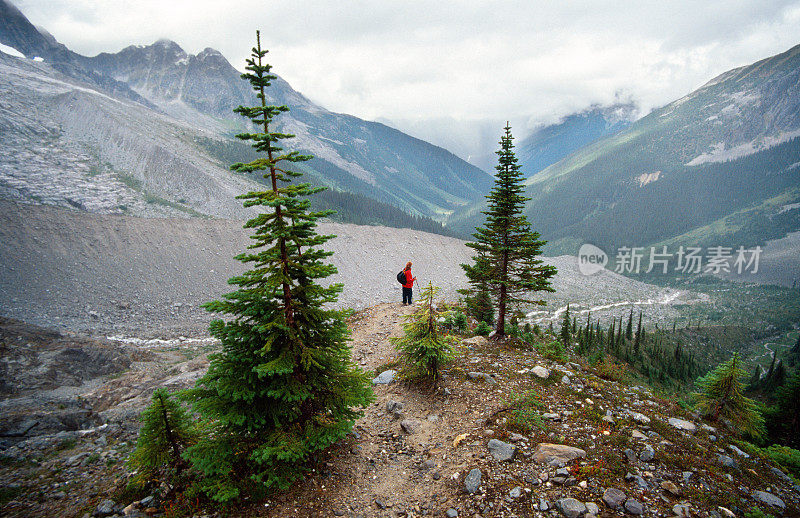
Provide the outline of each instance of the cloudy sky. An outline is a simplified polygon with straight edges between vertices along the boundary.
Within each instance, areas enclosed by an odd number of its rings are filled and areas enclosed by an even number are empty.
[[[783,51],[800,43],[800,1],[740,0],[576,1],[419,1],[245,0],[224,2],[217,0],[12,0],[35,25],[46,27],[57,39],[76,51],[90,56],[103,51],[117,51],[130,44],[148,44],[162,37],[172,39],[192,54],[208,46],[220,50],[237,68],[241,68],[259,27],[276,71],[305,95],[329,109],[370,119],[402,121],[411,125],[429,120],[470,121],[511,119],[532,126],[584,108],[593,103],[607,104],[617,99],[637,101],[645,111],[680,97],[721,72]]]

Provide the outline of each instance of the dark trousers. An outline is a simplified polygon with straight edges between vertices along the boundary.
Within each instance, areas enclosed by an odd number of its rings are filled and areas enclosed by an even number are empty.
[[[406,304],[412,304],[412,288],[403,287],[402,289],[403,303]]]

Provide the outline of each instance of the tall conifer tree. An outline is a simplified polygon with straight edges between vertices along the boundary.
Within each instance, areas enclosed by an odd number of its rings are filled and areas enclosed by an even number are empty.
[[[633,330],[632,326],[633,312],[633,308],[631,308],[627,325],[625,333],[625,336],[627,340],[632,340],[633,338]]]
[[[562,326],[560,336],[561,340],[565,347],[569,345],[571,340],[570,340],[572,335],[571,330],[570,311],[570,307],[568,303],[565,312],[564,317],[562,322]]]
[[[616,319],[612,317],[612,322],[607,332],[608,332],[607,339],[607,343],[609,344],[609,348],[612,349],[614,348],[615,340],[615,327]]]
[[[461,264],[471,285],[476,289],[488,287],[497,308],[496,335],[500,337],[504,336],[507,307],[523,303],[545,305],[544,301],[535,298],[535,293],[541,291],[553,292],[549,279],[557,273],[555,267],[546,265],[539,258],[542,248],[546,242],[539,239],[540,235],[532,230],[524,214],[525,203],[529,198],[524,197],[524,177],[521,173],[513,148],[511,129],[508,123],[501,139],[494,187],[488,196],[488,209],[482,213],[487,216],[485,226],[478,228],[473,236],[476,241],[466,244],[476,251],[473,265]]]
[[[776,395],[776,403],[769,413],[767,420],[767,427],[770,433],[770,439],[774,440],[796,449],[800,448],[800,434],[796,433],[800,425],[800,368],[789,379],[785,385],[778,388]]]
[[[642,343],[642,335],[643,331],[642,326],[642,315],[641,311],[640,311],[637,329],[635,338],[634,347],[634,354],[638,355],[640,347]]]
[[[245,207],[261,206],[263,211],[244,225],[253,231],[248,249],[235,258],[253,268],[228,281],[239,289],[203,306],[209,311],[228,317],[211,322],[210,333],[222,342],[222,351],[212,357],[208,371],[185,396],[212,430],[185,454],[203,476],[201,488],[217,501],[231,500],[241,494],[275,487],[285,488],[302,475],[311,456],[343,437],[372,397],[367,376],[351,363],[347,329],[342,314],[323,305],[335,301],[342,286],[336,283],[325,288],[316,281],[335,273],[335,267],[323,261],[332,254],[318,248],[334,236],[316,234],[316,221],[330,212],[310,212],[308,196],[319,191],[306,183],[289,183],[290,178],[301,175],[288,169],[291,164],[311,159],[294,151],[285,151],[278,143],[294,135],[276,132],[270,126],[276,116],[289,110],[286,106],[267,105],[265,90],[277,76],[271,74],[257,32],[257,41],[242,77],[250,82],[259,101],[255,107],[240,106],[234,111],[250,119],[257,131],[236,135],[264,155],[250,163],[237,163],[230,167],[239,173],[261,173],[272,188],[240,195]]]

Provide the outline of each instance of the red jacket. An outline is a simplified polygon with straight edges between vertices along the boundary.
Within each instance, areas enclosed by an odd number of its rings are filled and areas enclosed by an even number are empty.
[[[402,286],[405,288],[413,288],[413,284],[417,277],[413,277],[410,269],[406,270],[405,271],[406,279],[406,283]]]

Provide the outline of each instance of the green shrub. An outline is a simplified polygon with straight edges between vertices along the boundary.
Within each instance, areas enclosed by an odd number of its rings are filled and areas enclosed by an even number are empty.
[[[511,421],[516,428],[525,433],[529,433],[536,429],[544,429],[545,427],[540,411],[544,406],[538,393],[534,390],[530,390],[520,395],[512,394],[506,405],[509,409]]]
[[[506,335],[517,338],[521,337],[521,332],[518,326],[517,326],[513,324],[509,324],[511,325],[506,325],[505,330]]]
[[[0,466],[4,467],[13,466],[22,466],[26,464],[26,461],[19,459],[15,457],[9,456],[0,453]]]
[[[454,326],[457,331],[462,333],[466,331],[467,327],[467,317],[462,311],[457,311],[454,315],[453,322]]]
[[[443,322],[441,324],[442,328],[452,332],[463,333],[467,330],[468,326],[467,316],[461,310],[451,310],[446,312]],[[440,305],[440,312],[442,311]]]
[[[800,450],[794,449],[790,447],[781,445],[774,445],[762,448],[748,442],[740,441],[735,442],[740,448],[749,454],[757,456],[777,464],[788,470],[795,479],[800,480]]]
[[[787,446],[777,445],[774,445],[761,449],[765,452],[768,459],[779,464],[789,470],[795,478],[800,479],[800,451]]]
[[[69,439],[63,439],[57,444],[55,449],[58,451],[61,451],[73,449],[77,443],[76,439],[71,438]]]
[[[627,368],[625,363],[615,361],[614,359],[607,355],[593,366],[597,369],[598,377],[611,381],[621,381],[626,377]]]
[[[544,357],[553,361],[562,362],[566,362],[568,358],[564,345],[556,340],[548,340],[550,341],[540,342],[535,345],[536,351]]]
[[[12,500],[21,494],[26,490],[19,486],[14,487],[4,486],[0,486],[0,505],[3,505]]]
[[[474,330],[475,335],[486,336],[493,330],[485,321],[480,321]]]
[[[454,330],[454,322],[453,317],[451,313],[447,313],[446,315],[441,322],[441,327],[445,330],[451,331]]]

